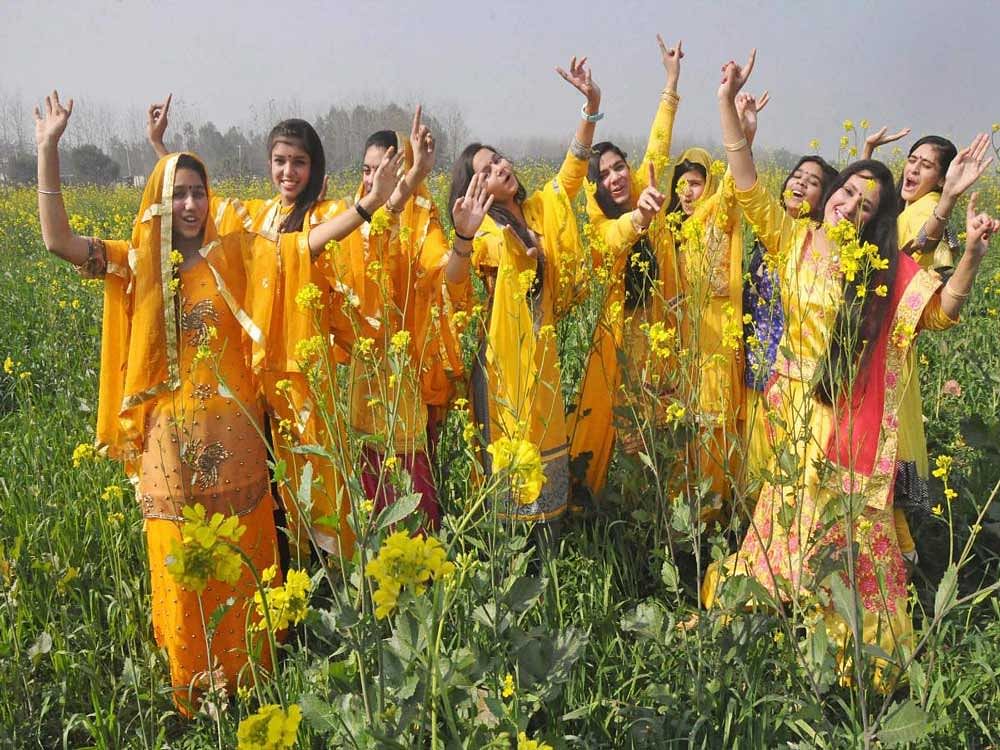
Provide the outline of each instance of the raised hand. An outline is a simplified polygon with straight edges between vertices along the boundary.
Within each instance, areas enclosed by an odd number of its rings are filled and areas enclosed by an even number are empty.
[[[864,158],[870,158],[876,149],[883,145],[900,140],[911,132],[911,128],[904,128],[892,134],[887,134],[887,125],[883,127],[867,136],[865,141],[864,152]]]
[[[146,129],[148,142],[155,145],[163,143],[164,136],[168,123],[168,115],[169,107],[173,96],[169,93],[165,101],[151,104],[148,109],[147,116],[147,125]]]
[[[636,210],[639,214],[639,223],[644,229],[648,227],[665,203],[666,197],[657,189],[656,184],[655,167],[651,161],[648,165],[648,184],[643,190],[636,203]]]
[[[680,61],[684,56],[682,49],[682,41],[678,40],[676,47],[667,47],[659,33],[656,37],[660,49],[662,62],[667,74],[668,88],[675,89],[679,78],[680,68]]]
[[[413,166],[421,179],[427,176],[432,170],[436,160],[435,141],[428,127],[421,123],[422,109],[421,105],[417,105],[411,128],[410,139],[414,160]]]
[[[769,102],[769,93],[765,90],[758,99],[751,94],[740,91],[735,100],[736,107],[743,133],[749,144],[753,144],[758,124],[757,114],[764,109]]]
[[[57,92],[53,90],[45,99],[45,112],[44,116],[37,105],[34,109],[36,136],[36,142],[38,146],[54,144],[58,142],[66,128],[73,109],[73,100],[69,99],[67,107],[62,106]]]
[[[990,145],[990,137],[985,133],[981,133],[975,137],[970,145],[959,152],[952,161],[947,171],[942,192],[952,198],[956,198],[964,193],[986,170],[993,161],[992,156],[987,157],[986,153]]]
[[[756,49],[751,50],[746,64],[742,67],[731,61],[722,66],[722,79],[717,94],[720,99],[734,100],[739,91],[744,87],[752,72],[755,63]]]
[[[561,77],[572,85],[587,98],[587,109],[590,114],[595,114],[600,110],[601,92],[597,84],[592,80],[591,71],[586,64],[587,58],[585,57],[578,59],[574,56],[571,60],[569,73],[560,67],[555,68]]]
[[[975,205],[978,198],[978,193],[973,193],[970,197],[967,208],[966,217],[966,250],[982,256],[987,252],[989,241],[992,235],[1000,231],[1000,220],[994,219],[984,212],[977,212]]]
[[[397,154],[395,147],[389,147],[384,154],[373,176],[370,194],[378,207],[382,206],[392,194],[398,183],[403,176],[403,166],[404,154]]]
[[[454,227],[457,234],[467,237],[472,237],[479,228],[493,203],[494,197],[486,192],[486,177],[481,173],[476,173],[472,178],[464,196],[457,199],[453,206],[452,214]]]

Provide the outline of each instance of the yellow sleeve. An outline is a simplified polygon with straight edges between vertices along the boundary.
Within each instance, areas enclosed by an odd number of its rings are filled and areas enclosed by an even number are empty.
[[[793,240],[794,223],[786,214],[779,201],[769,194],[759,178],[748,190],[740,190],[733,185],[733,192],[746,220],[750,223],[755,234],[761,242],[768,254],[776,255]]]
[[[587,174],[588,160],[579,158],[568,150],[558,172],[557,179],[560,187],[565,193],[570,201],[574,200],[582,186]]]
[[[938,331],[947,330],[960,322],[960,319],[952,319],[944,312],[941,306],[941,293],[939,289],[929,300],[923,309],[919,323],[918,328],[922,330]]]
[[[637,173],[633,173],[633,185],[640,184],[645,187],[647,177],[648,165],[651,161],[655,165],[658,180],[669,161],[669,155],[672,137],[672,130],[679,100],[677,96],[662,95],[651,129],[646,151]]]
[[[617,262],[639,239],[640,233],[632,219],[632,212],[627,212],[616,219],[609,219],[603,216],[594,224],[603,242],[603,247],[597,249],[592,242],[591,248],[594,265],[600,265],[604,260],[603,256],[605,251],[612,256],[613,262]]]

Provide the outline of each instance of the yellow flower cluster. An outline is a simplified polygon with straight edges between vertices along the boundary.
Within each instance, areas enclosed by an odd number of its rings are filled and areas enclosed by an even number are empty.
[[[686,409],[678,402],[674,401],[669,404],[666,410],[666,417],[668,424],[675,424],[680,422],[684,417],[686,413]]]
[[[120,501],[123,497],[123,489],[118,485],[108,485],[103,491],[101,495],[101,499],[106,502]]]
[[[541,456],[537,445],[525,439],[502,437],[488,446],[487,450],[492,457],[493,472],[506,472],[511,485],[511,492],[518,505],[529,505],[537,499],[546,480],[542,468]]]
[[[261,591],[256,591],[254,599],[257,613],[260,619],[255,626],[257,630],[266,630],[269,616],[272,632],[278,632],[302,621],[308,612],[308,600],[312,587],[312,580],[305,570],[290,569],[283,586],[268,588],[266,607]],[[265,584],[270,584],[277,575],[277,566],[273,565],[262,572],[262,579]]]
[[[447,577],[454,572],[454,564],[447,561],[445,551],[439,541],[432,537],[410,536],[407,532],[401,531],[390,535],[383,544],[376,559],[368,564],[366,575],[377,580],[378,589],[373,596],[376,617],[381,619],[390,615],[397,606],[399,594],[404,587],[409,587],[414,594],[421,595],[431,580]]]
[[[96,449],[92,444],[80,443],[75,448],[72,455],[72,459],[74,468],[79,468],[84,461],[96,460],[99,456]]]
[[[169,260],[172,266],[178,266],[182,264],[184,260],[182,253],[175,249],[172,249],[169,254]]]
[[[386,231],[390,226],[391,222],[391,218],[388,211],[383,207],[381,207],[374,212],[370,225],[370,235],[377,235]]]
[[[952,489],[949,484],[949,477],[953,461],[952,456],[940,455],[935,458],[935,468],[932,472],[932,476],[941,479],[944,486],[944,493],[946,500],[950,502],[957,497],[957,492]]]
[[[839,247],[839,262],[840,270],[847,281],[854,281],[857,275],[863,268],[863,264],[866,260],[872,269],[883,270],[888,267],[888,260],[881,257],[877,246],[867,242],[861,242],[858,237],[857,228],[852,222],[843,219],[834,226],[826,226],[827,237]]]
[[[296,742],[298,729],[301,719],[301,712],[299,706],[295,704],[291,705],[286,712],[279,705],[269,704],[261,707],[258,712],[241,721],[237,733],[237,750],[286,750],[293,747]]]
[[[673,327],[666,327],[662,321],[658,321],[652,324],[642,324],[641,328],[644,329],[649,341],[650,348],[654,355],[663,359],[669,358],[672,354],[677,341],[677,330]]]
[[[295,357],[297,362],[301,365],[308,365],[313,363],[321,358],[324,352],[325,347],[322,335],[316,335],[307,339],[303,339],[298,342],[295,347]]]
[[[552,746],[544,742],[536,740],[530,740],[527,736],[525,732],[519,732],[517,739],[517,750],[553,750]]]
[[[723,308],[724,318],[722,333],[722,346],[733,350],[737,350],[741,347],[743,335],[742,320],[736,316],[735,309],[732,304],[727,302]]]
[[[532,269],[527,269],[518,273],[518,287],[522,296],[528,293],[534,283],[536,276],[536,271]]]
[[[514,680],[512,674],[507,673],[504,678],[501,694],[503,698],[508,698],[514,695],[515,691]]]
[[[167,567],[172,576],[185,588],[200,593],[205,589],[209,580],[218,580],[233,585],[240,579],[241,557],[233,547],[246,531],[246,527],[240,524],[238,516],[227,517],[215,512],[209,520],[205,507],[199,503],[193,506],[186,506],[183,510],[184,523],[181,530],[181,541],[174,540],[167,558]]]
[[[390,348],[393,353],[402,354],[407,351],[411,340],[411,333],[404,329],[393,334],[390,341]]]
[[[318,309],[322,307],[322,292],[316,284],[311,282],[306,284],[297,292],[295,300],[297,306],[304,311]]]

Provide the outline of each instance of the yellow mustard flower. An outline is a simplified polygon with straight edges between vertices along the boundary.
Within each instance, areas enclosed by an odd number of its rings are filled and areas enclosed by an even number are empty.
[[[299,289],[295,297],[295,301],[300,310],[306,311],[318,309],[322,307],[322,292],[316,284],[309,282]]]
[[[301,720],[301,710],[297,704],[292,704],[286,712],[279,705],[270,704],[262,706],[256,713],[239,722],[237,734],[237,750],[287,750],[296,744],[298,728]]]
[[[529,505],[537,499],[546,480],[542,467],[541,457],[537,445],[525,439],[502,437],[488,446],[487,451],[491,454],[494,471],[499,472],[507,471],[513,497],[519,505]]]
[[[233,547],[247,530],[236,516],[227,517],[215,512],[209,519],[204,505],[198,504],[185,506],[182,512],[185,521],[181,528],[181,541],[173,540],[166,562],[168,571],[184,588],[201,593],[205,588],[209,580],[219,580],[234,586],[240,577],[242,560],[239,554]]]

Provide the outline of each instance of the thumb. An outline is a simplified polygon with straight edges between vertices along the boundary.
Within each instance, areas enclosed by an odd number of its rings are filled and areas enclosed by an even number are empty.
[[[978,196],[978,192],[973,192],[970,197],[967,207],[967,222],[972,220],[976,214],[975,206]]]

